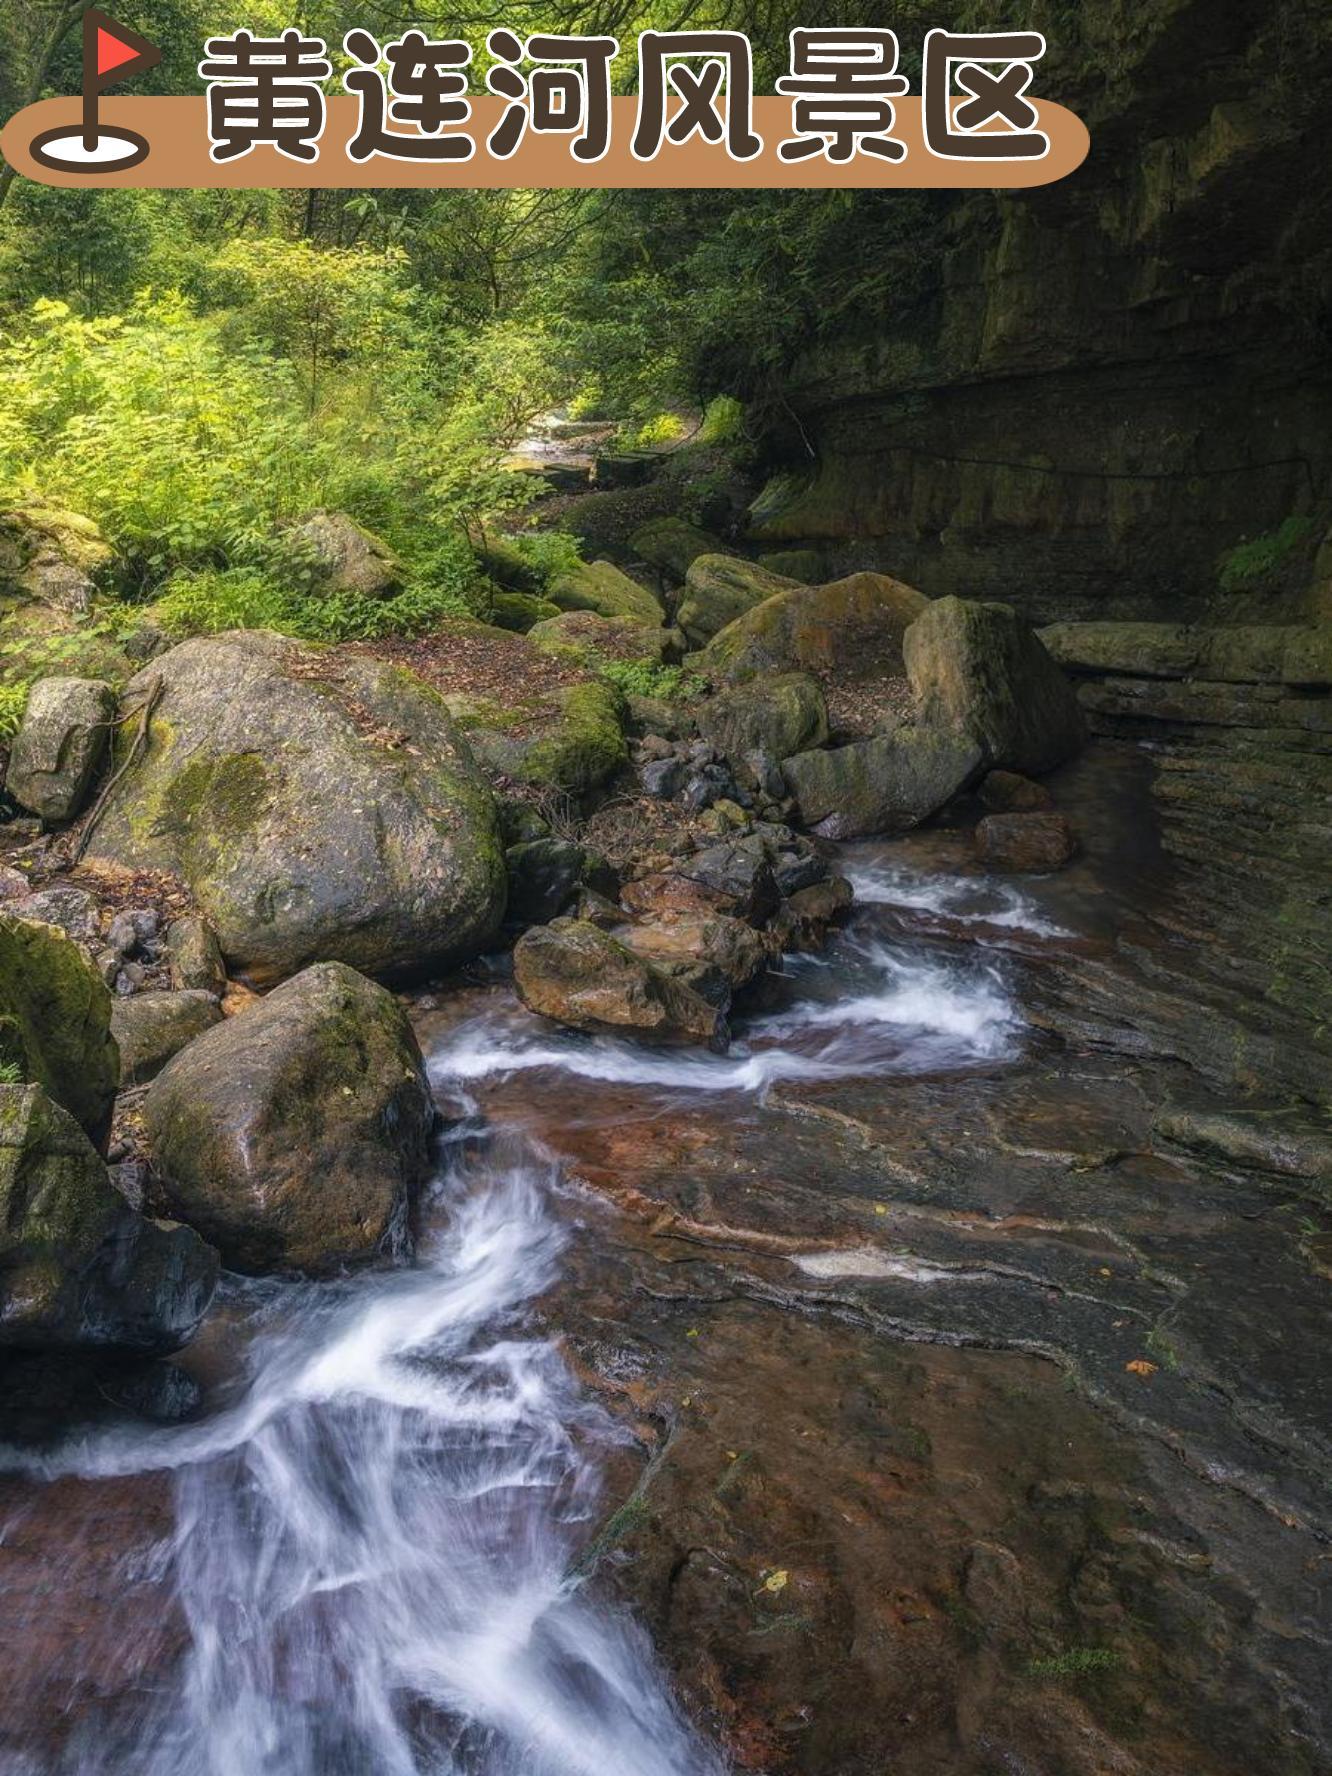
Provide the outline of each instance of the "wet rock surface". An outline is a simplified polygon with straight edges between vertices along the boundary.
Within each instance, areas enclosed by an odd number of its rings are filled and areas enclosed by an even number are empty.
[[[151,1221],[133,1210],[111,1183],[104,1163],[75,1120],[38,1087],[0,1084],[0,1345],[25,1349],[111,1349],[142,1352],[169,1352],[189,1341],[207,1309],[217,1278],[217,1255],[189,1228]]]
[[[342,964],[327,963],[305,970],[243,1013],[196,1036],[153,1081],[141,1107],[148,1149],[170,1209],[216,1245],[230,1268],[252,1272],[291,1270],[322,1274],[379,1256],[402,1255],[409,1243],[408,1217],[413,1196],[426,1177],[433,1118],[420,1055],[403,1010],[387,991]]]

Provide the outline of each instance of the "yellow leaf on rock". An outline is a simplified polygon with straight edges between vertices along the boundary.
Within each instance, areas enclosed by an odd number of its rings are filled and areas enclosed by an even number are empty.
[[[1129,1361],[1125,1366],[1127,1372],[1144,1377],[1157,1373],[1159,1366],[1145,1359],[1135,1359]]]
[[[783,1569],[778,1569],[768,1574],[764,1579],[762,1589],[770,1593],[778,1593],[785,1589],[789,1580],[789,1573]]]

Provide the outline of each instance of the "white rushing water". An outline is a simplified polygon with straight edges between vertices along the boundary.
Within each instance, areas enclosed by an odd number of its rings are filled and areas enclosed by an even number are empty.
[[[58,1767],[85,1776],[496,1776],[719,1776],[721,1765],[682,1720],[643,1634],[622,1613],[599,1610],[580,1590],[575,1567],[600,1508],[596,1454],[617,1432],[581,1395],[554,1345],[525,1328],[525,1306],[554,1280],[564,1233],[550,1206],[559,1177],[528,1150],[501,1139],[464,1168],[458,1148],[447,1184],[463,1190],[444,1235],[414,1269],[335,1284],[258,1288],[281,1304],[273,1327],[250,1343],[247,1384],[232,1406],[200,1425],[152,1432],[137,1426],[67,1447],[34,1471],[101,1476],[170,1467],[176,1474],[176,1525],[169,1558],[192,1641],[183,1668],[134,1726],[130,1744],[94,1728]]]
[[[1018,1051],[1023,1025],[998,965],[980,957],[948,958],[878,938],[871,932],[842,936],[829,956],[787,959],[790,1008],[753,1019],[737,1029],[730,1053],[721,1057],[690,1048],[657,1048],[609,1036],[586,1037],[542,1025],[511,1006],[460,1023],[437,1053],[432,1066],[437,1078],[476,1082],[491,1076],[538,1070],[564,1071],[594,1082],[638,1086],[658,1091],[761,1094],[778,1081],[819,1081],[954,1069],[1008,1058]]]
[[[643,1634],[624,1613],[597,1606],[580,1582],[578,1561],[601,1513],[598,1457],[620,1433],[580,1392],[555,1345],[532,1329],[530,1306],[556,1280],[565,1233],[559,1166],[512,1132],[481,1137],[474,1121],[457,1124],[437,1182],[438,1231],[411,1268],[320,1284],[229,1284],[242,1325],[246,1369],[219,1410],[197,1425],[105,1429],[41,1458],[9,1450],[1,1466],[91,1478],[169,1470],[175,1476],[175,1529],[164,1555],[189,1631],[189,1652],[133,1721],[82,1722],[59,1761],[0,1762],[9,1776],[434,1776],[721,1776],[722,1761],[683,1721]],[[948,956],[883,939],[870,912],[825,955],[789,964],[783,1007],[749,1023],[728,1057],[581,1037],[542,1025],[512,1003],[455,1027],[432,1061],[440,1086],[538,1067],[642,1087],[647,1096],[698,1090],[758,1094],[780,1079],[819,1080],[983,1065],[1016,1053],[1022,1027],[1000,971],[979,952]],[[810,1261],[812,1273],[881,1274],[882,1255],[858,1250]]]

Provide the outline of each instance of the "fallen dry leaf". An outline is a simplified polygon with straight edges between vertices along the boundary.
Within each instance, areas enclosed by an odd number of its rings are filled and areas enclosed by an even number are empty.
[[[1142,1376],[1149,1376],[1158,1372],[1159,1366],[1145,1359],[1132,1359],[1125,1366],[1127,1372]]]

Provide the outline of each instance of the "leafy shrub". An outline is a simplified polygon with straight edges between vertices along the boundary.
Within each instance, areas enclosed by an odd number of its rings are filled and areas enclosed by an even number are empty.
[[[649,659],[632,661],[607,661],[599,667],[600,675],[616,686],[625,694],[669,701],[685,700],[700,695],[705,687],[702,679],[678,665],[660,665]]]
[[[534,570],[543,586],[562,573],[572,572],[584,564],[581,552],[581,539],[566,532],[551,530],[539,531],[533,530],[512,535],[506,539],[522,559]]]
[[[718,444],[734,442],[743,436],[744,407],[740,400],[728,395],[718,395],[707,404],[699,434],[699,442],[705,444]]]
[[[30,685],[25,682],[20,684],[0,684],[0,745],[8,743],[18,731],[25,711]]]
[[[266,628],[307,641],[332,642],[424,632],[448,616],[475,614],[475,604],[443,576],[433,581],[412,581],[396,596],[382,600],[344,591],[330,592],[282,584],[269,573],[244,568],[223,570],[207,569],[181,573],[170,582],[154,610],[164,630],[176,638],[213,633],[235,628]]]

